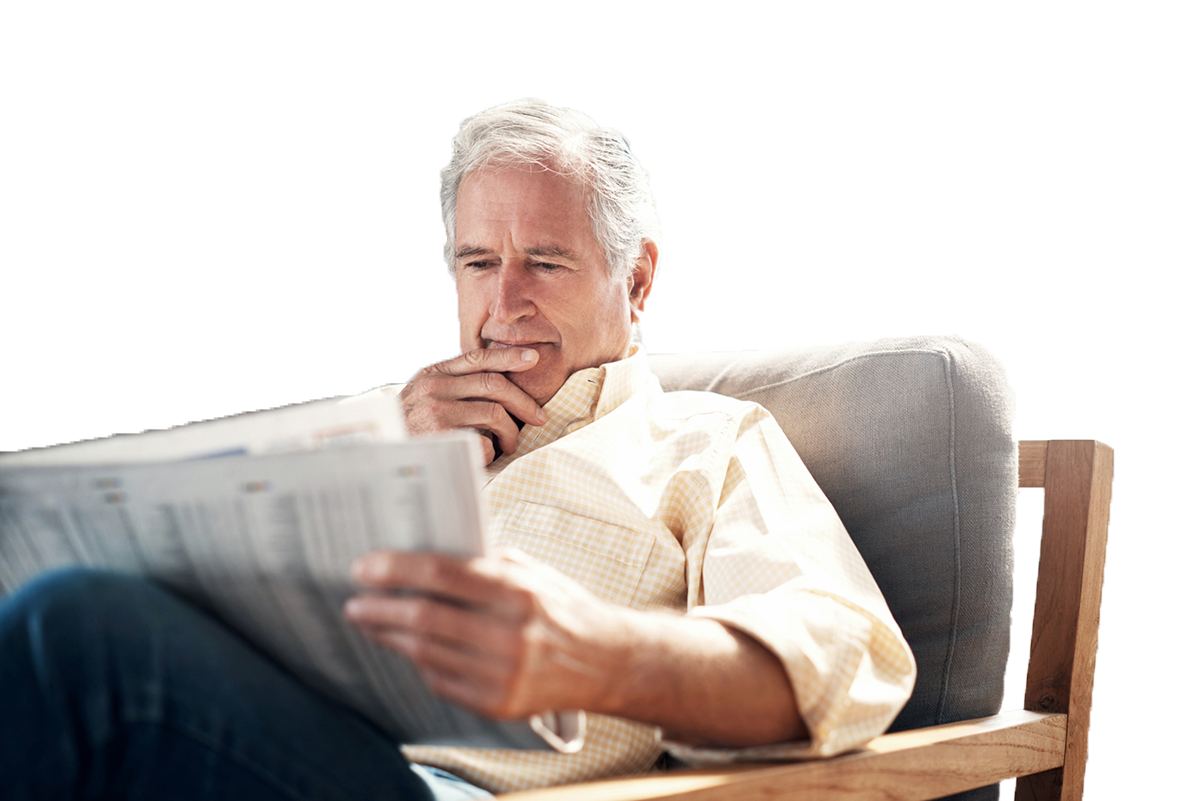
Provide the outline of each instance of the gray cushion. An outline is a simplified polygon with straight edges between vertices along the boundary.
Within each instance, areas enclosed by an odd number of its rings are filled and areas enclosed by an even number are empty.
[[[914,694],[891,728],[901,730],[990,715],[999,710],[1008,651],[1012,588],[1012,535],[1016,493],[1016,448],[1011,435],[1012,401],[1000,364],[979,346],[951,337],[922,337],[758,352],[651,356],[651,362],[665,389],[703,389],[758,402],[772,412],[841,517],[877,581],[914,652],[919,667]]]

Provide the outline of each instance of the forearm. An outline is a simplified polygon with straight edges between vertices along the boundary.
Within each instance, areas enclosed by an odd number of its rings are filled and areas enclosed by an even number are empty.
[[[739,747],[807,739],[807,733],[784,668],[775,655],[754,638],[713,620],[626,610],[622,627],[630,634],[607,654],[613,662],[613,679],[594,710],[660,726],[665,738],[696,745]]]
[[[700,745],[746,746],[798,740],[807,736],[787,677],[779,660],[756,640],[714,620],[633,610],[604,602],[558,572],[515,552],[504,557],[461,560],[435,554],[407,554],[383,551],[360,560],[355,576],[369,588],[417,590],[405,595],[368,593],[352,598],[345,613],[371,637],[412,659],[433,691],[480,713],[499,718],[518,718],[544,711],[581,709],[661,726],[670,739]]]

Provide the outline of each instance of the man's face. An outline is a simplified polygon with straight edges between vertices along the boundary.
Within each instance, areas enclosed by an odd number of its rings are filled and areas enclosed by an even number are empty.
[[[529,371],[509,373],[507,377],[543,406],[574,371],[624,358],[631,342],[632,324],[643,305],[653,274],[653,260],[645,258],[631,277],[609,277],[603,250],[593,235],[586,207],[586,189],[569,179],[539,168],[472,171],[461,181],[456,208],[455,267],[462,351],[480,348],[533,347],[540,353],[537,365]]]

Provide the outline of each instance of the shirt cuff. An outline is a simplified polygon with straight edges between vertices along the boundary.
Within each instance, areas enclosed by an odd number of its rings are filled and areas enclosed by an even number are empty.
[[[531,727],[557,752],[567,754],[577,753],[582,749],[586,735],[586,716],[583,711],[553,711],[531,716],[529,720]]]
[[[794,761],[807,758],[815,758],[821,756],[812,741],[808,740],[741,748],[720,748],[693,746],[663,739],[661,730],[657,730],[658,744],[674,758],[691,765],[724,764],[740,762]]]

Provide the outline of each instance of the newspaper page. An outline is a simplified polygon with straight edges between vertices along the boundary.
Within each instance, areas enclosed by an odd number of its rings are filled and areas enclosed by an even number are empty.
[[[403,420],[396,406],[400,385],[391,385],[358,395],[305,402],[283,407],[193,423],[169,429],[127,434],[11,453],[0,453],[0,466],[109,464],[203,458],[231,455],[262,454],[321,449],[356,442],[387,442],[405,440]]]
[[[468,433],[401,441],[403,427],[393,398],[349,404],[325,401],[175,429],[0,456],[0,596],[10,593],[38,574],[61,566],[86,565],[147,575],[214,613],[307,683],[363,714],[402,743],[521,748],[550,748],[527,722],[488,720],[432,696],[408,660],[370,641],[342,617],[342,605],[356,589],[348,574],[353,560],[373,549],[439,550],[460,555],[482,554],[484,546],[478,444]]]

